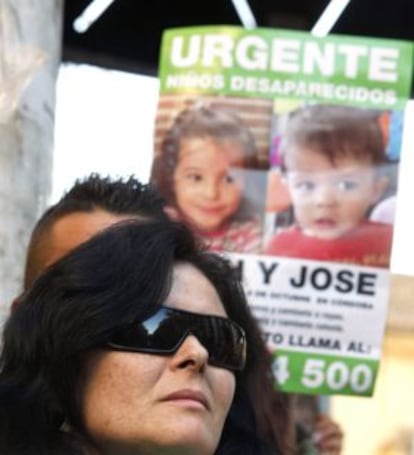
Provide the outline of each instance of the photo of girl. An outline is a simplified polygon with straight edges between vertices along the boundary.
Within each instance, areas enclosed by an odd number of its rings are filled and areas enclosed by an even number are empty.
[[[151,179],[167,202],[169,214],[174,218],[184,221],[203,239],[210,250],[249,253],[260,253],[262,246],[262,229],[265,201],[266,171],[260,161],[258,148],[252,132],[235,111],[222,104],[218,105],[198,98],[178,112],[160,142],[159,151],[154,160]]]

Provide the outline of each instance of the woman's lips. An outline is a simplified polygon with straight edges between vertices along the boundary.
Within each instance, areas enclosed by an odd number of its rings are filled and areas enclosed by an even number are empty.
[[[175,402],[185,401],[192,402],[201,404],[205,409],[209,410],[210,406],[208,401],[205,395],[201,392],[188,389],[184,389],[172,393],[163,398],[162,401]]]

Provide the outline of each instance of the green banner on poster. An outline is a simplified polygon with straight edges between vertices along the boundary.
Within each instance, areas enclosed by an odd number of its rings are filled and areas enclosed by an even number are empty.
[[[316,37],[306,33],[283,30],[260,28],[249,30],[238,27],[196,27],[168,30],[164,33],[160,64],[161,93],[186,93],[220,94],[224,95],[274,98],[278,97],[297,98],[322,102],[349,103],[362,106],[396,108],[404,106],[411,87],[413,49],[412,44],[403,41],[374,39],[332,35],[325,38]]]

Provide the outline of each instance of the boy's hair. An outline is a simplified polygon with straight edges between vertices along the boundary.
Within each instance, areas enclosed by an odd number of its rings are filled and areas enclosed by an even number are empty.
[[[80,212],[89,213],[99,209],[115,215],[130,215],[134,218],[157,220],[168,220],[167,216],[164,211],[164,200],[151,184],[143,184],[132,175],[126,179],[120,178],[112,179],[108,176],[104,177],[94,173],[82,179],[77,179],[71,189],[66,192],[57,203],[48,208],[37,222],[32,232],[27,252],[24,281],[25,290],[33,282],[35,278],[44,267],[43,253],[46,249],[48,237],[51,229],[56,222],[67,215]]]
[[[338,158],[345,157],[352,157],[362,161],[367,161],[374,165],[382,165],[388,162],[385,152],[385,145],[384,136],[380,126],[379,115],[377,111],[348,106],[330,105],[322,105],[317,104],[303,107],[293,111],[290,115],[287,126],[283,134],[280,150],[281,169],[286,172],[286,158],[293,147],[304,147],[316,150],[325,156],[334,166]]]
[[[173,174],[179,160],[180,147],[183,140],[201,137],[210,137],[219,142],[231,140],[240,143],[244,156],[243,167],[253,169],[259,169],[257,146],[254,137],[249,128],[243,124],[242,120],[232,112],[220,108],[197,104],[181,111],[175,119],[171,127],[164,136],[160,149],[160,153],[155,159],[152,175],[153,179],[162,195],[171,203],[175,202],[173,179]]]

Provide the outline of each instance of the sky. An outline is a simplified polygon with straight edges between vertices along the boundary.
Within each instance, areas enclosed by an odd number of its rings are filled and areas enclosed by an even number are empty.
[[[153,145],[153,128],[158,96],[158,82],[157,78],[95,67],[87,65],[62,64],[58,75],[56,100],[53,177],[51,202],[56,201],[65,189],[70,187],[75,179],[95,171],[100,173],[122,176],[134,173],[141,181],[148,181],[151,167]]]
[[[98,172],[103,175],[126,176],[133,174],[144,183],[149,180],[152,157],[154,122],[157,105],[159,85],[158,78],[89,66],[65,63],[61,65],[57,85],[54,156],[51,203],[55,202],[73,183],[75,179],[87,175],[91,172]],[[414,231],[414,212],[411,199],[414,193],[414,135],[405,128],[401,155],[397,206],[391,264],[391,271],[396,274],[407,275],[414,275],[414,255],[406,248],[411,244]],[[405,125],[414,124],[414,101],[410,99],[405,114]]]

